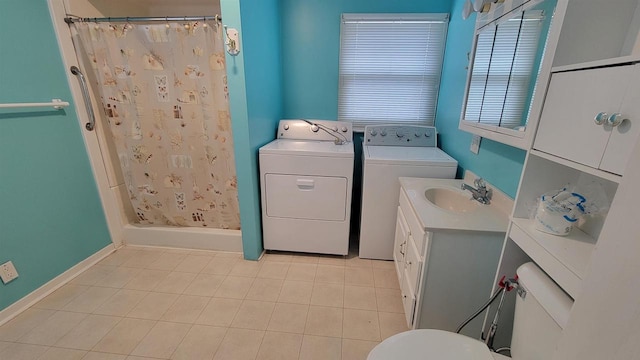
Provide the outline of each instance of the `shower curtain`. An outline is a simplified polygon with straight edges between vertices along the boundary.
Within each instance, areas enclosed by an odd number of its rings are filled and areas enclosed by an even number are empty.
[[[101,23],[75,23],[82,46],[95,72],[102,103],[116,148],[131,202],[140,223],[180,226],[193,226],[232,229],[240,229],[236,178],[231,131],[222,29],[218,22],[169,22],[161,24]]]

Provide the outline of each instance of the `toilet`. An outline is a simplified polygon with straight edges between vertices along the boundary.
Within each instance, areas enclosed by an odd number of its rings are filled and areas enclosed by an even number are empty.
[[[527,263],[517,268],[519,287],[527,293],[523,296],[517,293],[511,348],[512,360],[546,360],[551,358],[562,331],[567,322],[573,300],[556,285],[548,276],[533,263]],[[422,329],[404,332],[388,338],[374,348],[368,356],[368,360],[406,359],[461,360],[506,360],[510,357],[491,352],[483,342],[457,333],[432,329]]]

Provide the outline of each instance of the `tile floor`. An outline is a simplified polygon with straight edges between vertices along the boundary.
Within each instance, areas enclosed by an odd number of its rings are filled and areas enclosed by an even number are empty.
[[[175,359],[279,359],[365,359],[369,351],[382,340],[396,333],[407,330],[397,280],[392,262],[367,260],[351,255],[346,258],[279,253],[266,255],[258,262],[243,260],[239,254],[128,247],[114,253],[0,328],[0,360],[57,359],[70,360]]]

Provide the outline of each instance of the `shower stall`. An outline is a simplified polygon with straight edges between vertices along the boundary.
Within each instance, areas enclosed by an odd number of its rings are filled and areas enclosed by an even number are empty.
[[[219,3],[194,0],[188,4],[166,1],[50,0],[50,6],[65,64],[69,65],[69,78],[78,114],[83,123],[83,133],[112,237],[117,246],[121,242],[131,245],[148,245],[242,252],[242,247],[233,142],[229,108],[224,47],[225,32],[221,22]]]

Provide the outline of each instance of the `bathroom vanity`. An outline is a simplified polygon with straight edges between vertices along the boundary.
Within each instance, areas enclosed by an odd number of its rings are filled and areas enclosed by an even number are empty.
[[[400,285],[406,320],[410,329],[431,328],[455,331],[456,327],[483,304],[492,292],[493,277],[498,263],[508,223],[508,215],[511,199],[493,189],[495,193],[491,205],[484,205],[471,199],[471,193],[461,190],[462,180],[411,178],[400,178],[401,189],[397,214],[394,248],[394,261]],[[462,333],[476,337],[480,332],[483,318],[479,317],[465,327]],[[469,177],[466,183],[474,183]]]

